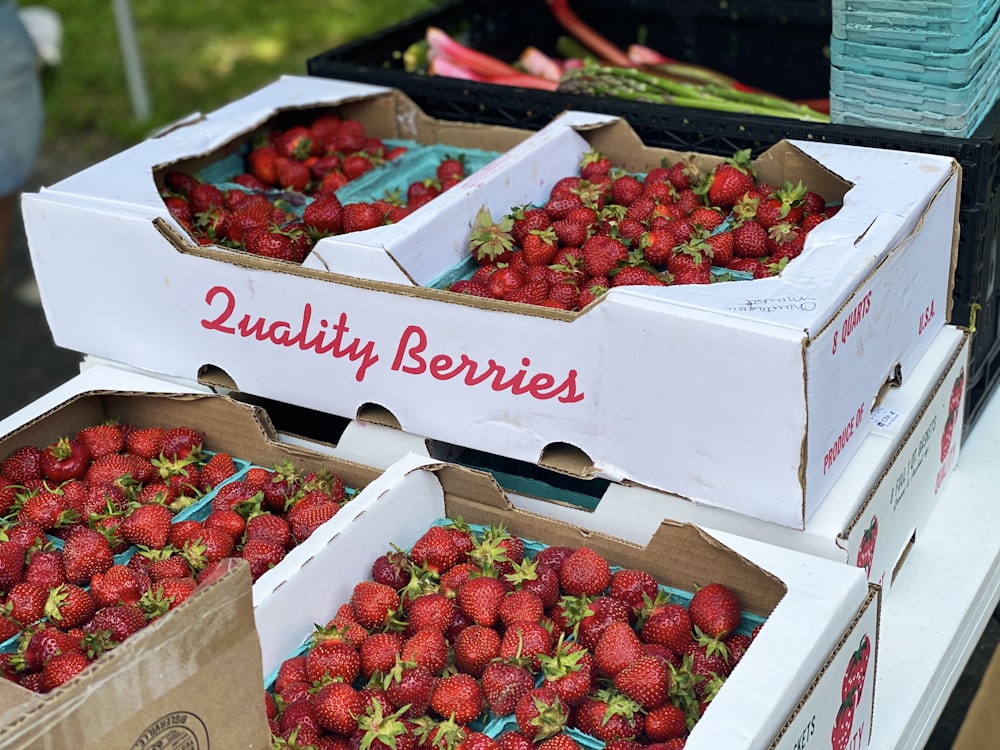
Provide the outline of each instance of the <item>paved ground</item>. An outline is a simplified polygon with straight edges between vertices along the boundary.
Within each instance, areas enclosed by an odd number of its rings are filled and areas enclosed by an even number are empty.
[[[33,278],[30,258],[22,225],[16,223],[0,309],[0,341],[4,342],[0,357],[0,419],[7,416],[78,373],[81,354],[56,347],[42,310]],[[926,748],[930,750],[946,750],[950,747],[989,660],[1000,640],[1000,622],[994,617],[960,681]],[[34,191],[78,171],[111,152],[106,144],[90,143],[83,147],[78,142],[47,144],[28,190]],[[877,704],[891,703],[892,696],[876,696]],[[114,321],[102,321],[102,325],[114,325]],[[891,750],[886,747],[872,750]]]

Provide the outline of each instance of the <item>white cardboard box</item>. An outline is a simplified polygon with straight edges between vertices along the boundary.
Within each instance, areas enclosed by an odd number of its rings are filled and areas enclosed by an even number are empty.
[[[852,726],[844,731],[858,749],[867,746],[871,725],[878,632],[879,589],[868,585],[861,570],[717,531],[713,537],[691,525],[661,522],[648,529],[649,544],[636,544],[513,508],[488,474],[411,455],[390,468],[355,501],[364,504],[341,533],[311,537],[300,549],[301,568],[283,567],[284,581],[270,580],[271,590],[254,587],[255,617],[262,647],[264,674],[269,674],[300,647],[318,622],[328,621],[341,603],[348,601],[355,582],[370,577],[371,562],[392,544],[407,548],[430,525],[445,516],[459,515],[469,523],[502,523],[510,532],[547,544],[589,545],[620,565],[645,567],[664,584],[689,590],[691,581],[720,580],[735,587],[746,610],[768,617],[756,640],[693,731],[686,746],[690,749],[798,748],[804,738],[831,736],[843,700],[842,684],[854,651],[867,654],[861,702],[848,717]]]
[[[259,123],[271,110],[359,95],[356,86],[323,79],[289,79],[22,199],[25,225],[44,307],[56,344],[166,375],[222,384],[246,392],[354,419],[375,407],[409,433],[585,475],[647,486],[798,529],[811,516],[870,428],[866,415],[886,382],[905,380],[948,315],[957,215],[959,167],[945,157],[826,144],[782,141],[756,161],[771,183],[790,178],[845,191],[841,213],[813,231],[805,251],[780,277],[705,287],[619,288],[579,314],[474,299],[414,285],[385,270],[404,268],[410,280],[432,277],[464,251],[452,241],[457,228],[467,237],[476,203],[496,212],[542,199],[555,179],[575,170],[581,153],[595,146],[629,169],[641,170],[677,153],[644,147],[623,120],[587,113],[569,113],[508,150],[452,198],[425,206],[433,232],[394,235],[351,259],[374,258],[366,267],[338,267],[338,273],[185,245],[172,226],[156,192],[152,173],[166,162],[204,155]],[[318,245],[313,263],[329,265],[333,256]],[[148,332],[166,328],[173,334],[154,343]],[[115,320],[115,326],[94,326],[94,320]]]
[[[959,458],[964,421],[967,371],[971,334],[948,324],[936,336],[930,348],[901,387],[888,390],[870,417],[873,428],[816,513],[801,531],[761,520],[747,515],[692,503],[680,497],[636,487],[610,485],[591,511],[559,499],[559,493],[539,484],[510,495],[516,506],[589,528],[617,534],[640,543],[648,542],[644,532],[655,519],[666,518],[758,539],[768,543],[864,568],[871,582],[891,591],[893,576],[933,508]]]

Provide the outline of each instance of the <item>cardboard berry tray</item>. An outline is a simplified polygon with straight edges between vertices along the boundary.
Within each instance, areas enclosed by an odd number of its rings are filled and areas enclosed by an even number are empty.
[[[286,580],[257,601],[256,616],[266,675],[271,675],[285,658],[296,653],[318,623],[330,621],[340,606],[349,600],[356,582],[370,578],[372,563],[393,544],[406,550],[427,528],[445,518],[459,518],[470,524],[500,524],[511,533],[544,545],[588,546],[616,566],[647,569],[662,586],[691,591],[693,582],[715,580],[734,588],[745,612],[767,621],[687,740],[687,748],[794,748],[806,737],[832,737],[836,733],[850,737],[858,748],[867,746],[872,720],[874,673],[877,661],[879,588],[867,586],[862,570],[726,534],[710,535],[690,525],[668,521],[652,523],[646,543],[635,543],[516,508],[488,474],[411,455],[393,465],[356,500],[363,507],[344,532],[332,538],[308,540],[309,561],[296,569],[285,568]],[[866,664],[859,704],[848,712],[842,711],[851,658],[864,641],[873,657]]]
[[[151,174],[167,162],[214,155],[277,109],[369,93],[366,104],[386,103],[391,95],[332,80],[287,78],[186,127],[179,128],[24,199],[25,225],[46,314],[56,344],[164,375],[207,383],[353,419],[374,410],[407,433],[557,468],[576,475],[636,483],[799,529],[816,508],[868,429],[865,416],[886,384],[903,379],[948,317],[956,234],[958,166],[949,158],[826,144],[779,142],[754,161],[759,173],[772,184],[800,180],[844,208],[811,232],[803,252],[779,276],[727,284],[615,288],[579,314],[469,297],[423,286],[465,259],[472,222],[482,205],[498,216],[514,205],[540,202],[556,180],[577,169],[582,153],[597,148],[628,171],[639,172],[685,155],[645,145],[623,119],[590,113],[566,113],[398,224],[359,234],[351,248],[322,239],[302,266],[223,252],[189,243],[166,215]],[[181,334],[154,348],[134,344],[165,323]],[[115,314],[103,304],[131,311],[110,330],[91,323]],[[691,153],[705,169],[721,158]],[[754,449],[766,435],[766,460]],[[85,266],[68,263],[68,256],[89,258]]]

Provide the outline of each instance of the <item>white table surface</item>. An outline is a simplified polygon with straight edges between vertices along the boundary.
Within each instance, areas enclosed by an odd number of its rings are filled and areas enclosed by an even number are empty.
[[[1000,398],[992,397],[963,442],[958,466],[948,480],[929,520],[918,536],[882,604],[871,750],[923,749],[954,688],[1000,599]]]

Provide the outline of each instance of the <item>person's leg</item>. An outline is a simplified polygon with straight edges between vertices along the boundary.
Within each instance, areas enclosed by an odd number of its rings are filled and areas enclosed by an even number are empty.
[[[38,59],[34,44],[20,20],[14,3],[4,0],[0,0],[0,102],[4,102],[0,109],[0,291],[12,232],[14,211],[18,209],[20,192],[32,173],[43,135],[44,119],[42,94]]]

